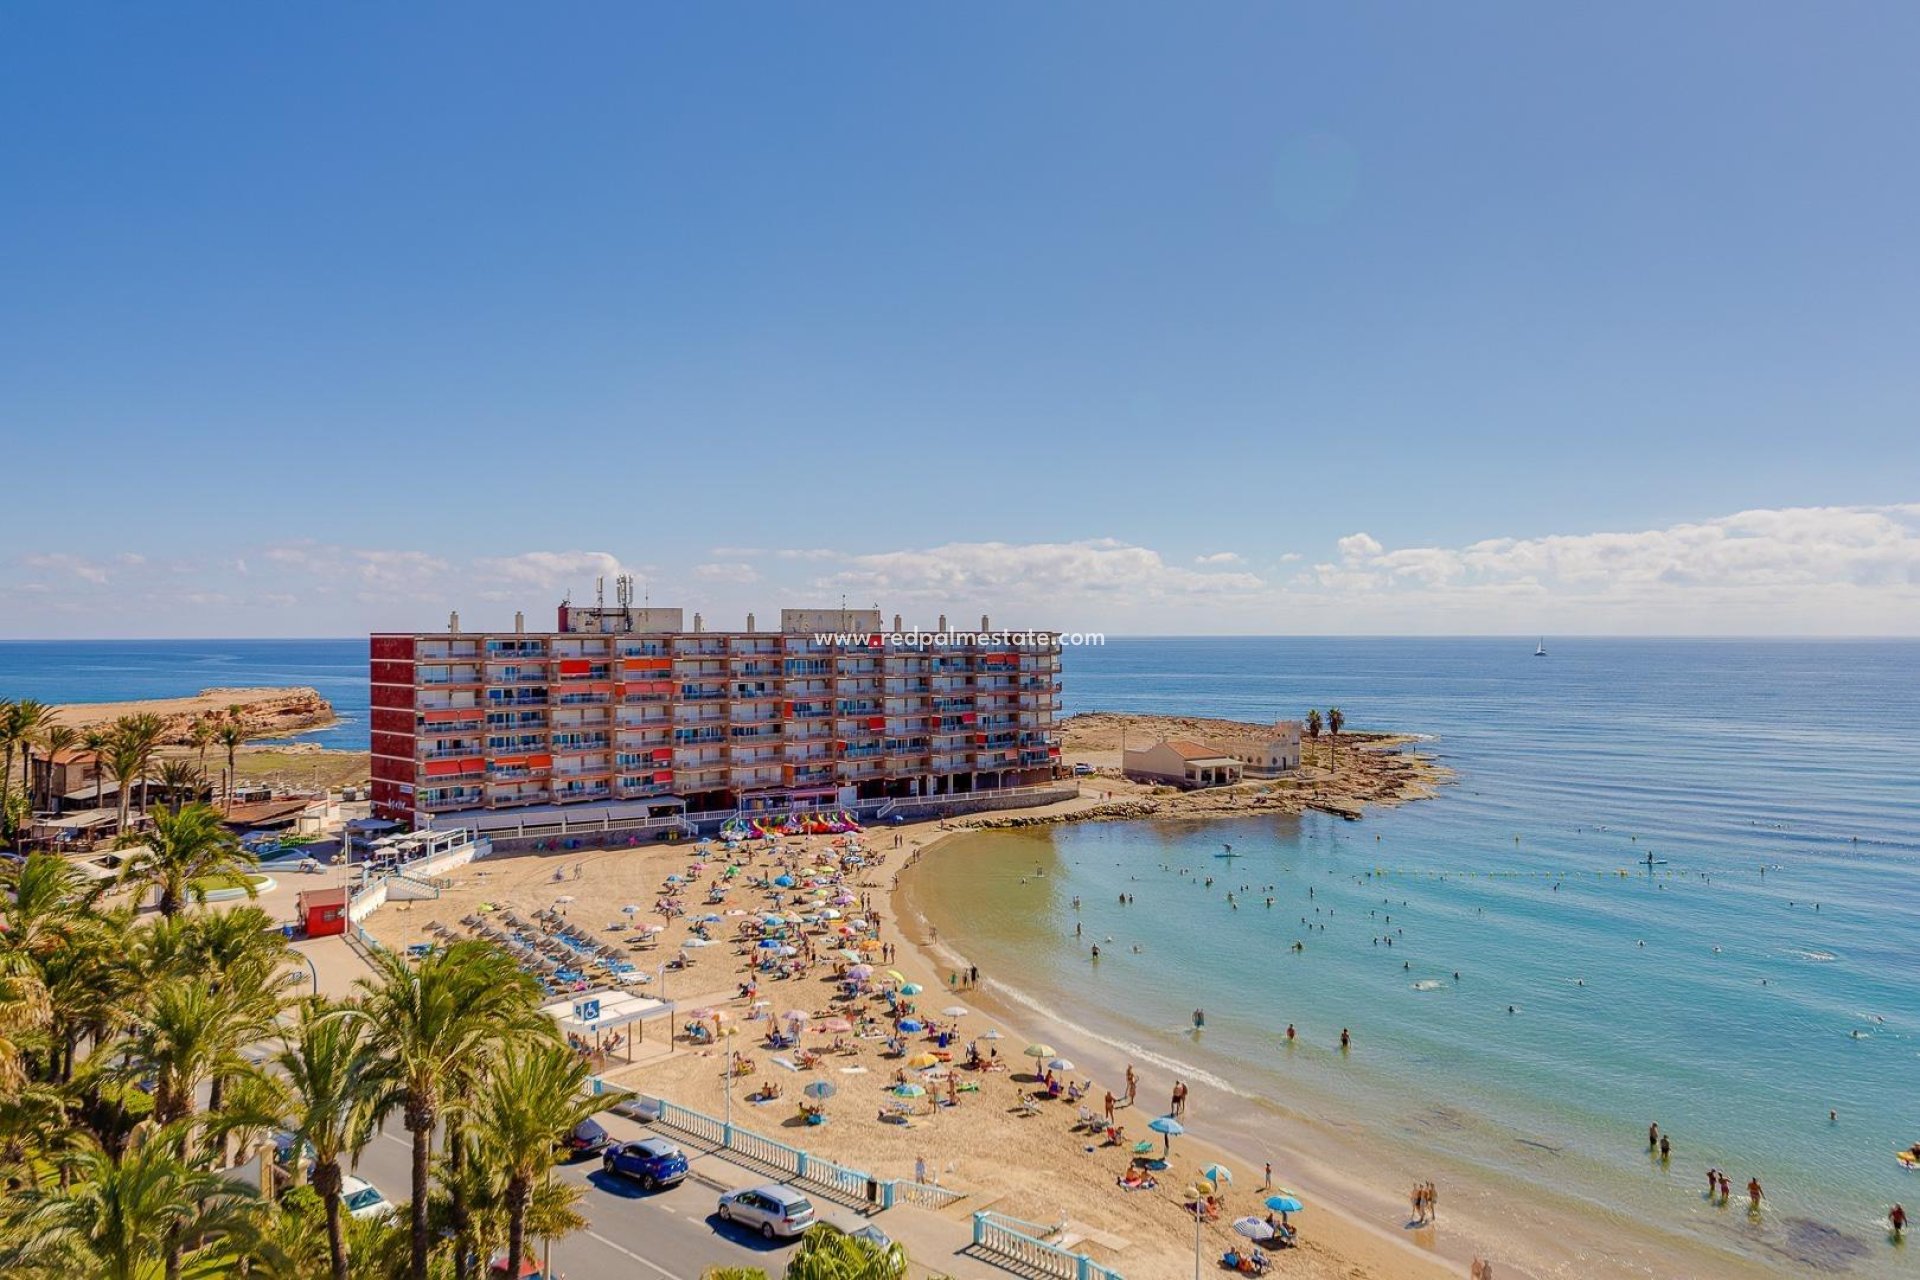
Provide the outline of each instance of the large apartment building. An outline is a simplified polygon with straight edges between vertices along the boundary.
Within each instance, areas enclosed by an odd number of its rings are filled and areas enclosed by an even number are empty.
[[[889,797],[965,795],[1046,781],[1057,768],[1060,646],[1054,633],[991,631],[949,633],[944,617],[933,633],[884,633],[878,610],[783,610],[779,630],[710,631],[697,613],[689,630],[679,609],[561,605],[555,632],[465,632],[455,614],[445,632],[370,636],[373,807],[377,816],[423,825],[464,811],[605,805],[615,817],[841,805]]]

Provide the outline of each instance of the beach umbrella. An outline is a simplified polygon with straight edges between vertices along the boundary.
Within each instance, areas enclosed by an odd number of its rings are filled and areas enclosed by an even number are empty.
[[[851,1021],[843,1017],[829,1017],[819,1024],[818,1030],[824,1033],[833,1034],[843,1034],[851,1031],[853,1027]]]
[[[756,944],[757,949],[766,950],[776,950],[780,949],[782,945],[778,940],[772,939],[762,939]]]
[[[669,874],[665,879],[665,883],[677,885],[685,883],[684,878],[677,874]]]
[[[807,1085],[803,1090],[805,1096],[818,1100],[822,1100],[832,1097],[838,1091],[832,1083],[825,1081],[815,1081]]]
[[[778,927],[783,925],[787,922],[782,915],[775,913],[770,913],[762,916],[762,923],[767,926],[772,927]]]
[[[901,995],[911,996],[921,994],[924,989],[919,983],[907,982],[900,986],[899,991]]]
[[[644,934],[655,935],[664,932],[665,926],[660,924],[649,924],[640,931]]]
[[[887,977],[898,983],[903,983],[907,980],[897,970],[889,969],[885,971]]]
[[[910,1068],[917,1069],[922,1069],[938,1065],[940,1060],[933,1054],[929,1052],[924,1052],[905,1059],[905,1065]]]
[[[992,1041],[997,1041],[1004,1038],[1003,1033],[996,1029],[991,1028],[980,1034],[979,1038],[986,1039]]]
[[[621,913],[630,916],[638,914],[641,909],[636,905],[632,904],[628,904],[621,907]]]
[[[795,882],[792,876],[783,874],[774,878],[773,883],[777,886],[785,888],[789,888],[794,886]]]
[[[697,937],[690,937],[682,942],[682,948],[701,948],[713,945],[713,942],[709,939]]]
[[[917,1019],[909,1018],[902,1020],[898,1025],[900,1031],[912,1033],[924,1030],[924,1024]]]
[[[572,903],[576,899],[571,895],[562,895],[554,899],[555,904],[563,904]]]
[[[1196,1200],[1214,1194],[1215,1188],[1212,1183],[1204,1179],[1197,1179],[1185,1190],[1185,1198]]]
[[[1075,1064],[1064,1058],[1056,1057],[1046,1062],[1046,1068],[1051,1071],[1061,1073],[1067,1073],[1075,1070]]]
[[[1161,1134],[1163,1138],[1163,1155],[1170,1152],[1171,1137],[1184,1133],[1184,1127],[1171,1115],[1154,1118],[1147,1126],[1150,1130]]]
[[[836,920],[840,918],[842,913],[836,909],[829,907],[821,910],[818,914],[819,918],[830,920]]]
[[[913,1097],[922,1096],[926,1093],[924,1087],[916,1083],[908,1083],[893,1085],[891,1092],[900,1097]]]
[[[1050,1045],[1042,1043],[1029,1044],[1024,1051],[1024,1055],[1037,1060],[1057,1057],[1057,1051]]]
[[[1233,1182],[1233,1175],[1230,1169],[1220,1164],[1210,1164],[1201,1170],[1201,1176],[1216,1185]]]
[[[1289,1192],[1283,1190],[1265,1199],[1265,1207],[1274,1211],[1284,1213],[1301,1212],[1305,1207],[1303,1202]]]
[[[783,1056],[773,1056],[770,1061],[786,1070],[797,1072],[799,1069],[796,1063],[789,1059]]]
[[[847,948],[843,948],[834,953],[838,958],[851,963],[856,967],[860,967],[857,962],[860,958],[858,953]]]
[[[811,1021],[812,1015],[807,1011],[795,1009],[787,1012],[784,1016],[784,1021],[790,1024],[802,1025]]]
[[[860,963],[852,966],[847,972],[849,977],[853,979],[863,981],[872,977],[874,971],[870,965]]]
[[[1263,1219],[1256,1217],[1244,1217],[1233,1221],[1232,1226],[1234,1231],[1249,1239],[1258,1241],[1269,1239],[1276,1234],[1274,1228]]]
[[[960,1018],[968,1015],[970,1011],[965,1006],[953,1005],[945,1008],[941,1011],[944,1016],[954,1018]]]

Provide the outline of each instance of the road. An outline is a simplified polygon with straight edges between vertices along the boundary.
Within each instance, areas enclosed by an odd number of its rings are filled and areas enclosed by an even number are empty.
[[[708,1266],[754,1266],[777,1278],[785,1268],[794,1242],[767,1241],[713,1217],[719,1192],[713,1183],[731,1187],[752,1184],[752,1175],[711,1155],[689,1154],[693,1175],[669,1191],[646,1194],[625,1179],[603,1173],[598,1158],[559,1165],[555,1175],[587,1189],[578,1207],[590,1226],[552,1245],[553,1271],[569,1280],[624,1280],[637,1275],[678,1280],[696,1280]],[[395,1120],[372,1141],[355,1171],[397,1203],[409,1195],[410,1138]],[[600,1119],[619,1140],[642,1136],[646,1129],[617,1117],[603,1114]],[[854,1215],[815,1199],[823,1219],[844,1226],[859,1225]]]

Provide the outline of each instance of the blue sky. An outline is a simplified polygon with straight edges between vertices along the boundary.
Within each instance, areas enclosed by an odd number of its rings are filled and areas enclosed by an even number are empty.
[[[1912,64],[1920,10],[1889,4],[1048,5],[93,6],[12,4],[0,28],[0,464],[11,481],[0,571],[0,634],[333,634],[546,607],[611,567],[641,572],[655,595],[719,616],[850,593],[912,615],[987,607],[1066,627],[1156,631],[1920,631],[1920,186]]]

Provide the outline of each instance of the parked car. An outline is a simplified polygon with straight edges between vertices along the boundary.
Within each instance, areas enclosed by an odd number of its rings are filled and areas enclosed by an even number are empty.
[[[561,1139],[560,1148],[571,1156],[586,1156],[600,1153],[610,1144],[611,1138],[607,1130],[596,1121],[590,1118],[583,1120]]]
[[[676,1185],[688,1176],[689,1166],[687,1159],[673,1143],[661,1138],[649,1138],[643,1140],[611,1144],[602,1152],[603,1171],[633,1179],[645,1190],[651,1191]]]
[[[397,1207],[391,1202],[370,1182],[353,1175],[347,1175],[342,1178],[341,1195],[342,1206],[353,1218],[384,1218],[393,1216],[398,1212]]]
[[[1089,776],[1095,774],[1095,769],[1091,764],[1084,762],[1075,763],[1072,771],[1075,776]]]
[[[723,1220],[756,1229],[766,1238],[797,1237],[814,1224],[815,1212],[811,1203],[799,1192],[785,1186],[766,1185],[730,1192],[719,1197],[717,1215]]]

